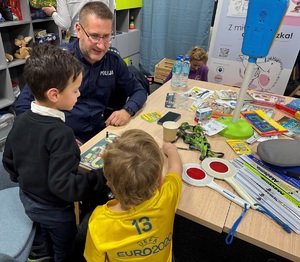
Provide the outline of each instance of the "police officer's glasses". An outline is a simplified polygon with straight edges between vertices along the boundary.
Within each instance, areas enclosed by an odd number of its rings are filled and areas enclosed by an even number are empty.
[[[81,24],[79,24],[88,38],[89,38],[92,43],[95,44],[99,43],[102,38],[103,43],[107,44],[111,42],[112,37],[111,34],[102,36],[103,37],[97,36],[89,35],[85,30]]]

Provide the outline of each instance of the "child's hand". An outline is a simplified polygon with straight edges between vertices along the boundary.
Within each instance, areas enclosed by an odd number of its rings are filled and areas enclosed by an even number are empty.
[[[80,140],[76,139],[76,142],[79,147],[83,145],[83,144]]]
[[[177,174],[181,177],[182,173],[182,162],[177,149],[176,145],[171,143],[165,143],[164,141],[163,146],[163,153],[167,156],[168,160],[168,172],[173,172]]]
[[[177,148],[175,144],[169,143],[164,142],[163,144],[163,148],[161,149],[163,149],[163,153],[167,156],[169,156],[170,153],[177,151]]]

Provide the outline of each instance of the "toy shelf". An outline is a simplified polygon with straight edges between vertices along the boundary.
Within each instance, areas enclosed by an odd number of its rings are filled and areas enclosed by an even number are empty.
[[[25,37],[30,35],[33,39],[29,42],[28,46],[35,42],[34,33],[35,29],[44,29],[50,33],[54,33],[60,36],[60,31],[52,19],[53,18],[35,19],[36,20],[31,19],[31,14],[28,0],[21,0],[20,5],[22,16],[22,20],[18,21],[10,21],[0,22],[0,111],[4,112],[12,112],[11,107],[16,98],[13,89],[13,84],[17,84],[21,90],[25,84],[25,81],[23,75],[24,66],[26,61],[25,59],[18,59],[14,57],[13,61],[7,62],[5,54],[13,55],[19,47],[15,46],[14,40],[20,35]],[[6,137],[12,126],[12,122],[9,125],[5,125],[0,128],[0,146],[2,146],[5,142]]]
[[[31,19],[31,15],[30,8],[28,0],[20,1],[22,17],[22,21],[6,21],[0,23],[0,110],[4,108],[8,107],[13,104],[15,97],[13,92],[12,81],[16,82],[21,89],[25,83],[23,76],[23,71],[25,62],[25,59],[18,59],[14,58],[12,62],[7,62],[6,60],[5,53],[13,55],[18,48],[14,43],[14,40],[20,35],[27,36],[31,36],[32,39],[28,46],[35,42],[34,35],[34,31],[37,29],[46,29],[46,31],[60,35],[59,29],[51,18],[35,19],[36,20]]]
[[[122,57],[128,65],[133,65],[139,69],[139,61],[140,39],[140,28],[142,1],[140,0],[122,0],[124,1],[117,0],[116,3],[115,17],[113,33],[114,33],[114,37],[112,42],[112,46],[118,49]],[[129,29],[129,26],[131,17],[133,17],[134,25],[134,29]]]

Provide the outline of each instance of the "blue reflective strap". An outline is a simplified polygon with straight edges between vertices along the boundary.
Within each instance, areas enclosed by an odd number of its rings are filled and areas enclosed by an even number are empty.
[[[284,223],[270,211],[265,207],[261,204],[260,203],[256,203],[253,205],[261,207],[257,209],[256,210],[258,211],[265,214],[275,221],[278,224],[288,233],[291,233],[291,229],[288,225]]]
[[[248,208],[247,203],[244,204],[244,209],[241,215],[235,222],[229,232],[225,240],[226,244],[228,244],[228,245],[232,243],[234,238],[234,235],[238,226],[242,220],[246,213]]]

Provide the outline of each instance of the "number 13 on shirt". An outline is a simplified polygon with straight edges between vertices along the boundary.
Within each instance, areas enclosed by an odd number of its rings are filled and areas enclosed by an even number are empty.
[[[132,225],[135,226],[138,233],[138,234],[142,234],[144,232],[148,232],[152,229],[152,225],[149,218],[147,217],[141,217],[141,218],[137,220],[133,220]]]

